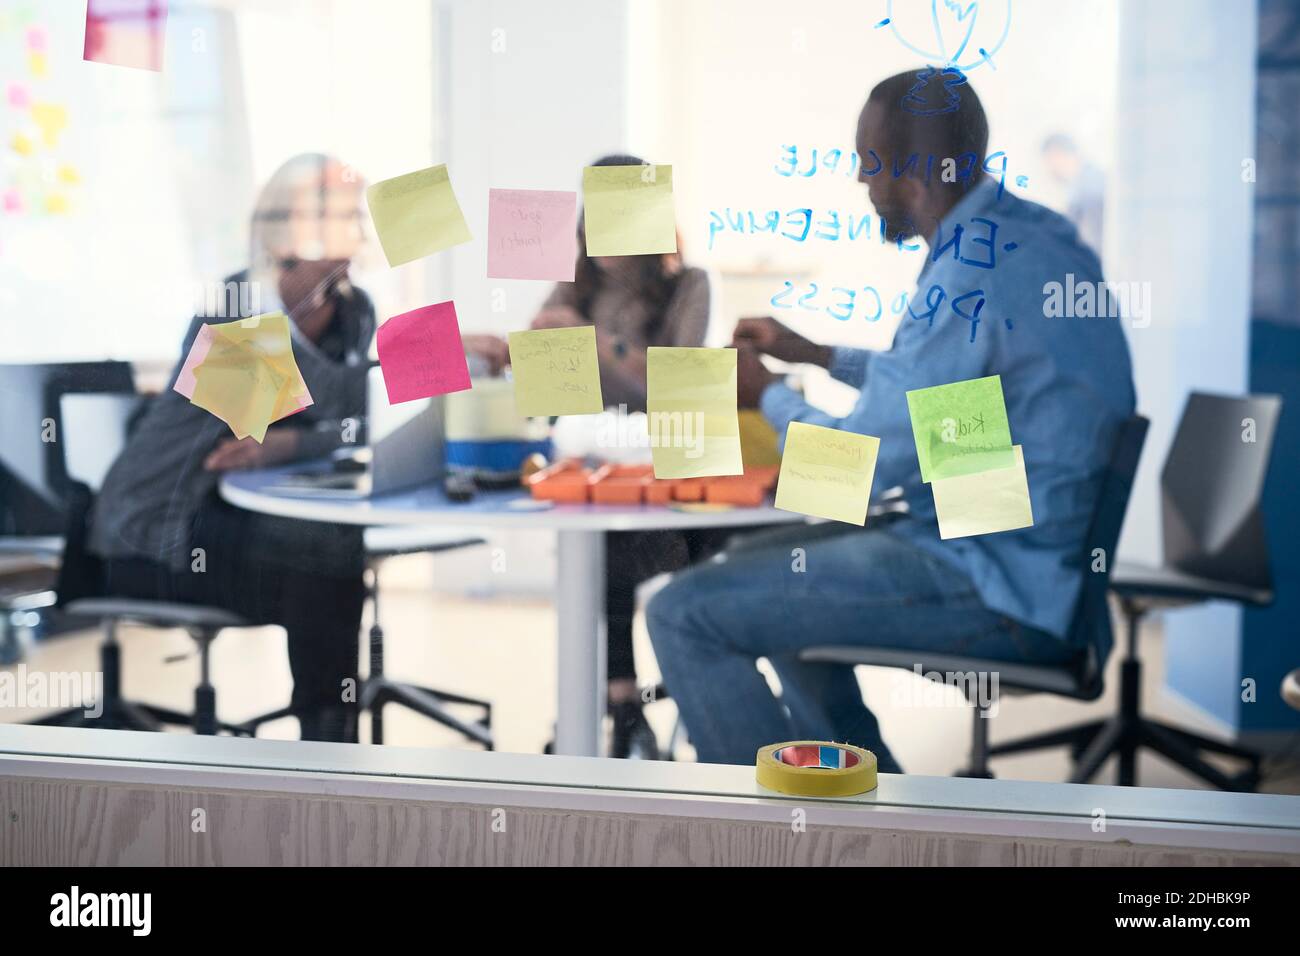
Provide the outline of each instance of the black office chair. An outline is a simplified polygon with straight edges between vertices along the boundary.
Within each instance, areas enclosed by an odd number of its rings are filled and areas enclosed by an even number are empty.
[[[1121,562],[1111,575],[1110,590],[1115,595],[1126,622],[1126,653],[1121,665],[1119,707],[1112,717],[1073,728],[1072,746],[1081,754],[1073,779],[1086,783],[1109,756],[1117,755],[1119,784],[1135,785],[1138,748],[1148,748],[1221,790],[1254,791],[1259,781],[1260,754],[1142,716],[1140,702],[1142,666],[1137,652],[1140,623],[1152,611],[1215,600],[1264,607],[1273,601],[1272,577],[1260,505],[1282,401],[1276,396],[1230,397],[1191,393],[1161,474],[1163,563],[1156,568]],[[1203,751],[1246,761],[1246,770],[1230,776],[1202,759]],[[1247,420],[1253,421],[1253,440],[1247,441]]]
[[[59,606],[68,614],[101,620],[103,628],[99,665],[103,675],[103,698],[98,716],[87,715],[88,703],[36,719],[32,724],[157,731],[166,725],[191,726],[195,733],[209,735],[222,731],[251,737],[265,716],[241,725],[217,720],[215,690],[210,680],[210,646],[223,629],[254,626],[237,615],[220,608],[146,600],[124,599],[103,595],[102,563],[86,548],[88,518],[94,501],[93,492],[125,443],[127,426],[141,399],[130,393],[67,396],[61,405],[59,428],[69,483],[66,496],[67,524],[57,588]],[[194,712],[190,714],[126,699],[121,688],[121,650],[116,631],[121,623],[187,630],[198,647],[201,677],[194,694]]]
[[[371,714],[371,743],[382,744],[384,733],[384,708],[391,703],[405,707],[454,730],[488,750],[494,749],[491,722],[492,707],[490,702],[446,691],[393,680],[384,672],[384,635],[379,612],[379,576],[381,564],[390,558],[413,553],[438,553],[486,543],[482,538],[464,533],[439,534],[425,529],[373,528],[366,532],[367,594],[372,606],[373,618],[369,634],[369,673],[361,688],[360,707]],[[475,719],[465,720],[448,708],[448,704],[476,708],[480,713]]]
[[[49,554],[34,550],[9,550],[4,540],[0,538],[0,666],[16,664],[23,659],[26,649],[22,634],[34,631],[40,622],[42,612],[55,604],[56,594],[53,583],[57,580],[59,553]]]
[[[440,534],[423,529],[411,532],[407,529],[379,527],[365,529],[366,593],[372,609],[372,624],[368,636],[369,674],[362,683],[359,695],[359,709],[371,714],[370,733],[371,743],[381,745],[384,741],[384,708],[391,704],[403,706],[454,730],[488,750],[495,749],[491,728],[492,703],[450,692],[394,680],[385,674],[384,632],[380,621],[379,598],[379,574],[381,565],[389,558],[416,553],[438,553],[486,543],[482,538],[462,533]],[[255,718],[243,725],[254,733],[261,723],[290,715],[292,711],[287,708]],[[448,704],[477,708],[480,712],[476,718],[466,721],[447,708]]]
[[[63,455],[61,405],[65,398],[83,392],[132,394],[134,390],[130,363],[113,361],[0,364],[0,665],[16,664],[26,653],[24,637],[53,623],[48,612],[56,603],[55,585],[62,549],[69,481]]]
[[[1103,690],[1103,666],[1112,641],[1110,619],[1105,597],[1110,565],[1108,559],[1103,570],[1092,572],[1094,550],[1100,548],[1107,557],[1114,554],[1149,422],[1144,417],[1134,416],[1120,426],[1102,481],[1089,528],[1076,562],[1084,582],[1074,610],[1067,640],[1081,651],[1070,663],[1055,665],[1027,664],[937,652],[888,648],[840,646],[807,648],[800,656],[803,660],[878,666],[943,673],[980,673],[997,671],[1000,689],[1016,693],[1051,693],[1080,700],[1095,700]],[[971,700],[975,706],[970,762],[959,776],[991,778],[987,763],[989,755],[1027,748],[1005,744],[989,748],[987,701]],[[1073,736],[1053,742],[1068,743]],[[968,695],[975,688],[968,682]]]

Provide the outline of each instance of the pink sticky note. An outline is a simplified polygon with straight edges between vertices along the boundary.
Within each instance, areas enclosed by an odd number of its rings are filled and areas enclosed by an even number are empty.
[[[211,347],[214,334],[210,325],[204,324],[200,329],[173,386],[174,390],[191,400],[196,386],[195,369],[206,357]]]
[[[7,97],[9,105],[18,109],[26,109],[30,104],[30,98],[29,93],[26,87],[17,83],[9,83],[7,90]]]
[[[449,301],[424,307],[390,318],[380,326],[377,335],[378,354],[390,405],[468,389],[471,385],[454,303]]]
[[[43,27],[36,26],[34,27],[29,27],[26,34],[27,50],[34,52],[45,52],[46,48],[46,34]]]
[[[22,212],[23,206],[21,193],[15,188],[10,188],[4,192],[3,199],[3,207],[6,212],[13,213],[18,213]]]
[[[87,0],[83,60],[161,72],[163,66],[163,52],[167,9],[166,0]]]
[[[487,277],[573,281],[577,254],[577,197],[575,192],[489,189]]]

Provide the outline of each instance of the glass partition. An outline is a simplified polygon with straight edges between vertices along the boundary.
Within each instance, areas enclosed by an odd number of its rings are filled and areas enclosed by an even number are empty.
[[[797,9],[774,0],[509,2],[316,0],[49,4],[0,0],[0,722],[159,731],[159,754],[184,763],[193,733],[281,740],[284,766],[317,768],[298,740],[380,743],[415,777],[423,749],[540,755],[508,766],[528,782],[566,784],[542,753],[752,766],[756,747],[788,739],[837,740],[873,750],[890,773],[1298,792],[1285,754],[1298,724],[1280,688],[1295,660],[1241,650],[1247,629],[1274,636],[1294,585],[1294,542],[1270,533],[1264,501],[1295,477],[1280,408],[1296,389],[1295,372],[1249,352],[1252,339],[1287,344],[1285,231],[1256,235],[1256,255],[1210,252],[1210,231],[1241,239],[1260,223],[1285,224],[1299,170],[1280,96],[1295,58],[1291,7],[1263,1],[1257,17],[1175,16],[1175,4],[826,2]],[[1181,280],[1255,287],[1259,316],[1241,302],[1184,302]],[[1202,137],[1229,92],[1240,102],[1218,141],[1188,160],[1175,137]],[[1210,325],[1226,369],[1172,360]],[[609,778],[672,791],[687,778],[613,764]],[[753,793],[701,768],[702,792]],[[1041,812],[1075,812],[1066,789],[1041,797]],[[999,744],[1038,733],[1052,745],[998,754]],[[1227,650],[1209,648],[1208,601]]]

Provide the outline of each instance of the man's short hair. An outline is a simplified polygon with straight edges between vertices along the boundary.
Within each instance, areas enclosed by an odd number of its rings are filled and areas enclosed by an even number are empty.
[[[882,145],[896,156],[906,156],[913,153],[950,157],[973,153],[981,163],[985,160],[988,144],[988,126],[986,114],[974,89],[959,71],[927,67],[894,75],[878,83],[869,93],[868,104],[875,104],[883,108],[884,126],[888,142]]]

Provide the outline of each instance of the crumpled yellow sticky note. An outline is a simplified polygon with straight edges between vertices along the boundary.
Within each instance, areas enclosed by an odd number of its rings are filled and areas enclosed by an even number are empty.
[[[209,326],[197,338],[173,388],[227,423],[238,439],[252,435],[260,444],[270,424],[313,404],[313,400],[293,356],[288,317],[281,313],[268,314]]]

